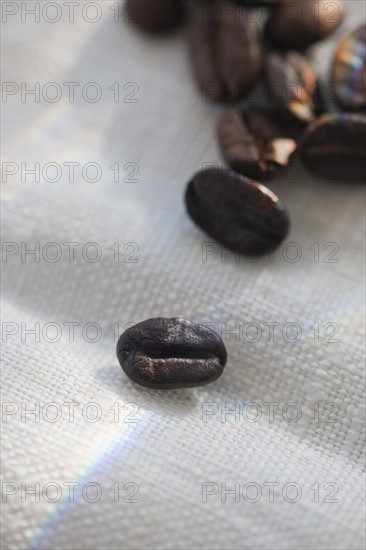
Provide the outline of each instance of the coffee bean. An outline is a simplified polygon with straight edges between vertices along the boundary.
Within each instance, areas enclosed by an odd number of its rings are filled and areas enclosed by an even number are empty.
[[[335,89],[335,95],[338,103],[343,110],[348,111],[364,111],[366,108],[366,25],[363,25],[345,36],[340,42],[337,48],[333,62],[332,73],[332,79]]]
[[[126,0],[124,5],[125,13],[125,17],[124,21],[128,23],[131,22],[143,31],[154,34],[165,33],[173,30],[180,25],[183,19],[183,9],[180,0]]]
[[[208,327],[178,318],[152,318],[139,323],[127,329],[120,337],[117,346],[117,357],[124,372],[135,382],[141,385],[157,389],[185,388],[205,385],[214,381],[221,376],[227,360],[227,354],[225,346],[220,337]]]
[[[195,74],[201,89],[204,101],[231,101],[242,97],[255,82],[262,68],[262,54],[257,26],[249,19],[244,7],[235,6],[232,2],[227,2],[223,5],[218,2],[205,2],[201,5],[197,4],[191,13],[188,34],[188,40]]]
[[[192,218],[208,235],[228,248],[238,253],[250,256],[263,254],[277,247],[287,234],[289,227],[288,215],[276,195],[264,186],[243,176],[227,170],[213,169],[207,169],[196,174],[188,185],[185,197],[188,212]]]
[[[265,28],[265,33],[269,37],[273,44],[280,48],[289,49],[300,49],[308,47],[313,43],[324,38],[330,34],[340,25],[344,14],[343,5],[340,0],[282,0],[281,4],[275,9],[273,14],[269,19]]]
[[[291,51],[284,53],[272,53],[268,58],[266,65],[266,77],[271,101],[273,105],[288,112],[297,119],[305,123],[309,123],[324,111],[317,75],[305,57],[297,52]]]
[[[290,156],[296,148],[296,141],[290,138],[291,134],[288,125],[283,124],[283,118],[280,113],[262,108],[253,108],[243,113],[237,108],[230,108],[225,111],[219,121],[217,132],[219,142],[224,159],[232,169],[251,178],[262,180],[272,179],[281,175],[288,164]]]
[[[327,114],[322,116],[309,126],[299,146],[301,156],[308,169],[323,178],[333,181],[349,181],[354,182],[365,181],[366,173],[366,116],[359,114]]]
[[[266,6],[270,6],[279,5],[281,1],[282,0],[235,0],[237,4],[243,4],[249,6],[262,6],[260,5]],[[222,0],[225,1],[227,0]]]

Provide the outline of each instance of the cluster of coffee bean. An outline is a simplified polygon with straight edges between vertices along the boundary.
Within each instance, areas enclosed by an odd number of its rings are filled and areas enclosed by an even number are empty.
[[[130,21],[142,30],[152,33],[168,32],[185,23],[194,73],[205,99],[222,103],[238,101],[245,97],[260,78],[265,85],[268,107],[251,104],[245,110],[232,105],[221,115],[217,130],[218,141],[229,170],[204,170],[194,176],[188,185],[185,198],[189,215],[206,233],[230,249],[245,255],[261,255],[278,246],[288,233],[289,217],[278,197],[262,184],[282,176],[297,152],[307,168],[318,176],[335,181],[361,181],[365,179],[366,117],[366,86],[365,70],[366,50],[366,26],[359,27],[342,39],[335,53],[331,73],[331,80],[335,99],[343,112],[329,113],[317,75],[302,50],[332,33],[343,21],[344,11],[341,0],[127,0],[125,7]],[[267,6],[267,18],[262,34],[247,7]]]
[[[217,129],[217,137],[228,169],[209,169],[200,171],[189,182],[185,196],[187,210],[193,220],[210,236],[229,249],[244,255],[260,255],[276,248],[287,235],[289,228],[289,218],[285,208],[276,195],[260,182],[270,181],[283,175],[296,151],[308,169],[318,176],[335,181],[356,182],[365,180],[366,122],[366,25],[360,27],[343,37],[336,50],[331,69],[331,81],[339,112],[327,112],[327,105],[316,73],[302,50],[332,33],[340,24],[344,16],[343,3],[338,0],[127,0],[125,4],[127,19],[145,32],[159,34],[172,31],[185,22],[194,75],[205,98],[213,102],[232,103],[221,115]],[[118,341],[117,355],[123,369],[134,381],[148,387],[161,388],[191,387],[208,383],[219,377],[226,362],[225,346],[218,336],[206,327],[179,319],[156,318],[145,321],[127,330]],[[267,93],[267,106],[255,105],[242,109],[232,104],[244,98],[261,78]],[[266,6],[268,13],[262,34],[248,11],[252,6]]]

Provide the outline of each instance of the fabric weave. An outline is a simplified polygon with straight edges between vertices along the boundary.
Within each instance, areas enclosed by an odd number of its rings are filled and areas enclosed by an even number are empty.
[[[75,7],[75,21],[69,24],[66,3],[58,2],[63,15],[57,23],[21,21],[19,12],[3,23],[3,80],[41,89],[40,101],[14,93],[3,105],[4,161],[16,163],[20,170],[3,185],[3,239],[20,247],[3,265],[3,400],[12,412],[3,423],[3,481],[16,483],[19,490],[3,503],[3,548],[9,549],[251,549],[364,549],[364,281],[364,186],[317,181],[297,163],[288,180],[270,185],[289,209],[292,226],[287,242],[270,258],[238,262],[196,228],[185,212],[183,197],[188,179],[205,163],[222,163],[216,142],[215,127],[221,108],[203,102],[194,84],[182,33],[156,40],[140,34],[128,23],[114,23],[115,3],[100,0],[101,19],[93,24],[83,19],[84,3]],[[224,336],[229,358],[223,377],[210,386],[190,390],[158,392],[134,385],[122,372],[115,355],[116,339],[126,325],[154,316],[176,316],[211,324]],[[365,20],[365,4],[359,0],[347,0],[345,24],[332,37],[309,51],[324,83],[327,79],[336,39]],[[93,104],[82,97],[83,86],[95,81],[102,89],[102,98]],[[63,98],[54,103],[44,100],[45,84],[53,82],[60,84]],[[86,182],[81,169],[93,161],[103,171],[98,182]],[[41,171],[48,162],[63,168],[58,182],[45,181]],[[22,183],[21,162],[32,168],[37,161],[41,167],[40,183],[29,174]],[[22,503],[21,482],[30,490],[39,482],[40,502],[30,493]],[[69,101],[66,82],[77,82],[74,102]],[[21,248],[34,249],[39,242],[39,263]],[[21,408],[33,409],[40,406],[39,423]],[[71,183],[66,163],[79,162]],[[49,261],[59,249],[47,243],[57,243],[63,253],[58,262]],[[221,484],[229,490],[239,486],[239,503],[234,494],[224,494]],[[48,404],[57,403],[63,415],[57,422],[50,421],[58,410]],[[75,482],[75,502],[70,502],[68,483]],[[47,502],[56,495],[54,483],[63,489],[58,502]],[[97,409],[89,403],[97,403],[102,415],[98,422],[91,422]],[[76,402],[73,423],[69,418],[69,402]],[[120,166],[120,182],[114,182],[116,161]],[[75,260],[69,259],[70,242],[75,243]],[[273,503],[269,495],[269,483],[275,483]],[[101,261],[90,261],[99,249],[102,253]],[[276,403],[272,420],[267,403]],[[119,243],[120,255],[116,262],[115,243]],[[39,336],[25,333],[29,329],[39,330]],[[115,101],[116,82],[119,86],[119,101]],[[114,501],[119,483],[119,502]],[[88,179],[96,177],[91,167]],[[254,502],[259,485],[261,496]]]

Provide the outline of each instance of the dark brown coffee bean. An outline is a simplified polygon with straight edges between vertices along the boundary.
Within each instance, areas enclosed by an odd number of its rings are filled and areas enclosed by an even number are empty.
[[[191,11],[188,33],[188,38],[194,70],[203,95],[203,101],[231,101],[242,97],[255,82],[262,68],[262,54],[257,26],[248,17],[244,7],[235,6],[232,2],[227,2],[223,5],[218,2],[204,2]]]
[[[227,360],[226,348],[220,337],[208,327],[178,318],[152,318],[139,323],[126,330],[119,339],[117,346],[117,357],[124,372],[135,382],[141,385],[157,389],[185,388],[205,385],[214,381],[221,376]]]
[[[180,0],[126,0],[124,5],[125,13],[125,17],[124,21],[133,23],[141,30],[150,33],[156,34],[169,32],[179,26],[183,19],[183,9]]]
[[[338,27],[344,16],[343,3],[339,0],[282,0],[281,4],[275,10],[272,16],[268,21],[265,30],[266,34],[277,47],[287,49],[300,49],[308,47],[315,42],[324,38],[330,34]]]
[[[317,75],[305,57],[297,52],[292,51],[284,53],[272,53],[268,58],[266,65],[266,77],[270,95],[271,102],[277,107],[289,112],[293,116],[300,121],[308,123],[315,119],[324,110],[319,89]]]
[[[332,73],[332,80],[335,90],[335,95],[338,103],[343,110],[350,111],[362,111],[366,109],[366,25],[363,25],[345,36],[340,42],[337,48],[333,62]]]
[[[299,146],[301,156],[308,169],[317,175],[330,181],[360,182],[365,181],[366,173],[366,116],[358,114],[327,114],[322,116],[309,126]]]
[[[282,122],[282,117],[278,112],[257,108],[253,108],[243,113],[238,108],[232,108],[225,111],[219,121],[217,132],[220,146],[224,159],[232,169],[251,178],[262,180],[272,179],[281,175],[288,164],[290,156],[296,148],[296,143],[294,139],[290,139],[290,132]]]
[[[241,254],[254,256],[268,252],[278,246],[287,234],[289,227],[288,215],[276,195],[264,186],[243,176],[227,170],[209,169],[197,173],[189,183],[186,192],[185,199],[188,212],[192,218],[206,233],[229,249]]]
[[[237,4],[243,4],[249,6],[259,6],[261,5],[266,6],[270,6],[279,5],[281,1],[282,0],[235,0]],[[222,1],[227,1],[225,0],[224,0]]]

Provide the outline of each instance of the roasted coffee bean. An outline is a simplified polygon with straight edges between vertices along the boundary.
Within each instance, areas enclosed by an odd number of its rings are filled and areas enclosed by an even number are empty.
[[[332,81],[334,86],[336,99],[341,108],[346,111],[364,111],[366,108],[366,25],[363,25],[345,36],[340,42],[337,48],[333,62],[332,73]]]
[[[365,181],[366,173],[366,114],[329,114],[323,115],[308,127],[299,146],[301,156],[308,169],[317,175],[330,181],[360,182]]]
[[[173,30],[180,25],[183,19],[183,9],[180,0],[126,0],[124,5],[125,13],[125,22],[132,22],[142,31],[154,34],[165,33]]]
[[[287,234],[289,227],[288,215],[276,195],[264,186],[234,172],[217,169],[207,169],[196,174],[188,185],[185,197],[188,212],[194,221],[211,237],[236,253],[249,256],[264,254],[278,246]]]
[[[256,25],[249,18],[244,8],[226,1],[224,6],[217,2],[205,2],[192,10],[188,32],[188,40],[190,48],[194,71],[201,90],[204,101],[232,101],[243,96],[255,82],[262,68],[262,53],[258,31]]]
[[[285,49],[300,49],[308,47],[313,43],[324,38],[334,31],[342,21],[344,12],[342,2],[338,0],[282,0],[281,4],[275,9],[273,14],[269,19],[265,28],[265,33],[277,47]]]
[[[219,121],[217,132],[220,146],[224,159],[232,169],[251,178],[262,180],[272,179],[281,175],[288,164],[290,156],[296,148],[296,141],[289,137],[295,133],[289,131],[289,125],[284,124],[281,113],[262,108],[253,108],[243,113],[237,108],[230,108],[225,111]]]
[[[284,53],[272,53],[268,58],[266,65],[266,77],[269,90],[271,103],[275,106],[289,112],[297,119],[305,123],[311,122],[320,114],[324,111],[317,75],[305,57],[297,52],[291,51]]]
[[[260,5],[266,6],[270,6],[279,5],[281,1],[282,0],[235,0],[236,4],[241,4],[249,6],[262,6]],[[223,0],[221,1],[225,1],[227,0]]]
[[[157,389],[187,388],[205,385],[214,381],[221,376],[227,360],[226,348],[220,337],[213,331],[204,325],[197,324],[180,318],[152,318],[139,323],[127,329],[120,337],[117,346],[117,357],[124,372],[135,382],[141,385]]]

